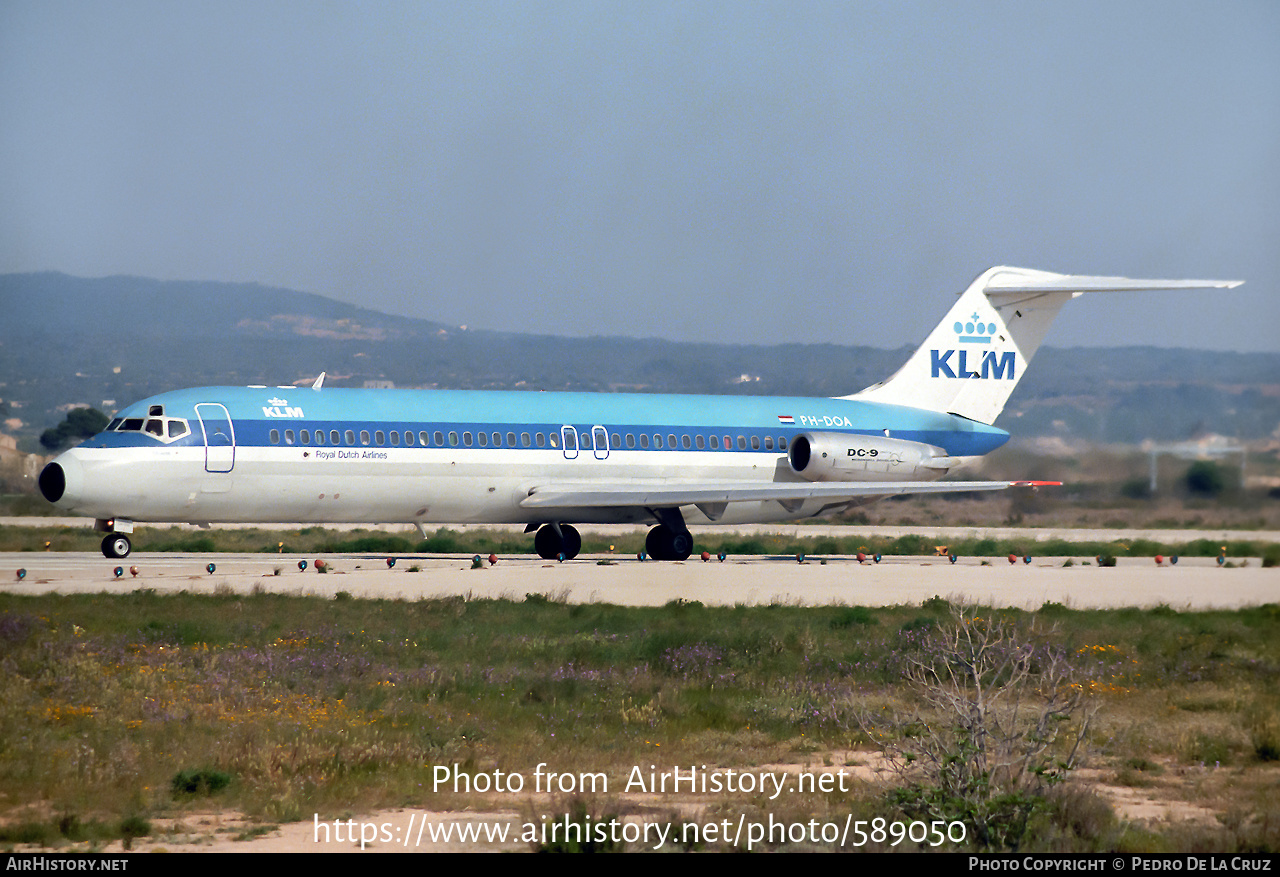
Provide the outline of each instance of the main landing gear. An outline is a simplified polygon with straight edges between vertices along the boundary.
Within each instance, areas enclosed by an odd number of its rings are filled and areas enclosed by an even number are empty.
[[[649,556],[656,560],[671,560],[682,561],[687,559],[691,554],[693,545],[691,534],[683,526],[678,529],[674,529],[664,523],[652,528],[646,539],[646,550]]]
[[[577,556],[581,549],[581,536],[573,526],[551,523],[540,527],[535,536],[535,550],[541,558],[550,560],[565,559],[572,559]]]
[[[661,522],[651,530],[646,539],[645,549],[648,556],[655,560],[683,561],[688,559],[693,550],[693,540],[678,510],[672,509],[657,509],[650,512]],[[535,550],[541,558],[551,560],[572,559],[578,555],[581,549],[581,536],[575,528],[567,524],[547,523],[538,528],[535,537]]]
[[[650,531],[646,540],[646,550],[649,556],[656,560],[682,561],[688,559],[692,551],[693,541],[679,509],[669,508],[648,509],[660,523]]]
[[[104,557],[111,559],[119,559],[127,557],[131,551],[131,542],[126,535],[119,533],[108,534],[102,541],[101,548]]]

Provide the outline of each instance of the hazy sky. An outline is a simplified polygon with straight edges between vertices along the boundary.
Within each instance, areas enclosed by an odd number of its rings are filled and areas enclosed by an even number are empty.
[[[573,335],[621,334],[763,343],[831,341],[892,347],[920,341],[970,279],[992,264],[1130,276],[1246,279],[1236,292],[1093,296],[1070,304],[1049,338],[1050,345],[1130,344],[1280,351],[1280,2],[855,2],[241,2],[0,0],[0,272],[58,270],[73,274],[251,281],[311,291],[386,311],[487,328]]]

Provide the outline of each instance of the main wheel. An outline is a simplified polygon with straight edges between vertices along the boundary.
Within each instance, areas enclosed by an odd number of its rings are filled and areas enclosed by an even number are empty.
[[[566,560],[575,558],[580,553],[582,541],[580,534],[574,527],[567,525],[561,525],[561,552]]]
[[[542,559],[553,560],[557,559],[562,549],[560,537],[551,525],[543,525],[537,532],[535,536],[535,551]]]
[[[111,559],[118,559],[127,557],[131,551],[131,542],[125,534],[110,534],[104,538],[101,544],[101,549],[104,557]]]
[[[651,529],[646,538],[645,549],[649,557],[655,560],[667,560],[668,546],[670,530],[662,524]]]
[[[677,531],[672,533],[671,545],[672,557],[669,559],[682,561],[688,559],[692,552],[693,543],[691,534],[687,531]]]
[[[651,530],[646,539],[646,550],[651,557],[658,560],[686,560],[692,552],[692,537],[687,530],[674,531],[665,525],[658,525]]]

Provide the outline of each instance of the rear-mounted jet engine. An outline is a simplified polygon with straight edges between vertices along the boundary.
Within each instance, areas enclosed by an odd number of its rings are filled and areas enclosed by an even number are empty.
[[[947,455],[944,449],[928,444],[881,436],[820,432],[800,434],[792,440],[788,452],[788,460],[794,472],[811,481],[864,481],[889,480],[917,481],[938,479],[960,463],[959,459]]]

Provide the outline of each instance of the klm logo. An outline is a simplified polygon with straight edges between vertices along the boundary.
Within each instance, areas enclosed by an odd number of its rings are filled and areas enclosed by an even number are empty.
[[[931,349],[931,378],[943,378],[1016,379],[1016,360],[1014,350],[1002,353],[991,350],[981,352],[964,349],[937,350]],[[996,322],[984,322],[976,311],[967,322],[954,322],[953,326],[959,345],[980,344],[990,345],[994,343],[998,329]],[[967,355],[971,352],[978,354],[972,368]]]
[[[968,322],[963,323],[959,321],[954,323],[953,328],[957,335],[960,343],[975,343],[990,344],[998,329],[994,322],[983,323],[976,311]]]
[[[271,404],[262,408],[265,417],[289,418],[301,418],[305,416],[301,407],[291,407],[287,405],[287,400],[279,398],[272,398],[267,401]]]
[[[1016,375],[1015,365],[1016,361],[1014,350],[1000,354],[995,351],[988,351],[982,354],[978,362],[974,363],[971,370],[967,355],[971,351],[963,350],[943,350],[931,349],[931,378],[947,378],[1014,379]]]

